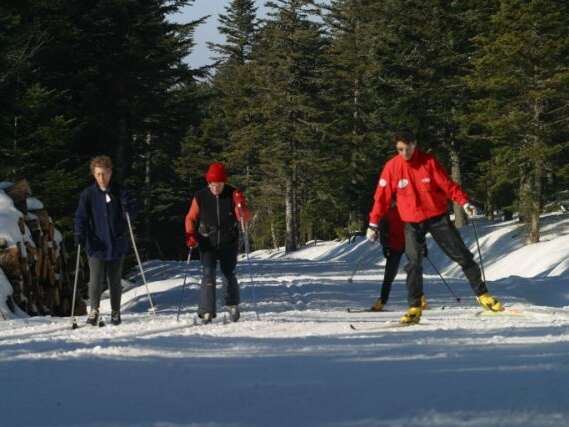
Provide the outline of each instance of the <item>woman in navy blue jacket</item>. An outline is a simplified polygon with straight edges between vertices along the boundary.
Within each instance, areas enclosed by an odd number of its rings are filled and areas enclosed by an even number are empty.
[[[90,169],[95,180],[94,184],[88,187],[81,193],[78,207],[75,214],[75,242],[85,248],[88,258],[90,272],[89,289],[89,296],[91,309],[87,321],[90,325],[97,325],[99,320],[99,303],[106,279],[109,286],[111,301],[111,323],[117,325],[121,323],[120,312],[122,288],[121,284],[123,260],[129,249],[129,232],[125,212],[133,216],[133,205],[124,190],[118,185],[111,182],[112,172],[112,160],[107,156],[97,156],[91,160]]]

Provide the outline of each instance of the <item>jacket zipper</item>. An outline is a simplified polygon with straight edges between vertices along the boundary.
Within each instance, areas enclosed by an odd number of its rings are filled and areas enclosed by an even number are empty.
[[[220,246],[221,230],[220,209],[219,200],[219,195],[216,195],[217,214],[218,224],[218,232],[217,244],[218,248]]]

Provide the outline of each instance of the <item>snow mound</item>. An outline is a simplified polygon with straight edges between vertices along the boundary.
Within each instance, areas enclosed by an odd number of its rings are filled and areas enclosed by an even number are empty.
[[[6,303],[8,297],[12,295],[13,291],[12,287],[10,283],[4,273],[0,267],[0,319],[5,320],[11,317],[11,313]]]
[[[475,260],[479,262],[478,248],[475,237],[475,226],[478,236],[486,280],[495,281],[512,276],[528,278],[569,276],[569,215],[564,212],[542,215],[541,242],[529,245],[525,244],[525,226],[516,221],[495,222],[482,218],[475,219],[475,223],[464,227],[459,230],[467,246],[475,256]],[[319,242],[315,245],[304,247],[293,253],[285,254],[283,249],[269,251],[265,250],[253,252],[250,259],[258,260],[279,259],[323,261],[336,262],[340,261],[359,264],[360,268],[383,265],[385,261],[379,243],[369,243],[364,237],[358,237],[351,243],[347,240],[340,242]],[[444,254],[429,234],[427,240],[429,258],[444,276],[459,278],[464,277],[461,268]],[[426,274],[438,274],[427,261],[424,266]]]
[[[33,197],[29,197],[26,199],[27,209],[32,211],[36,210],[40,210],[44,209],[44,205],[43,204],[39,199]]]
[[[23,216],[22,213],[15,208],[12,199],[0,190],[0,238],[4,239],[8,242],[8,246],[14,246],[18,242],[22,240],[22,236],[18,224],[19,219]]]

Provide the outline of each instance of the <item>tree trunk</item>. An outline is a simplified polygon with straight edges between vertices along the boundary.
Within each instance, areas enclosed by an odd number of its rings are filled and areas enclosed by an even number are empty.
[[[272,241],[273,249],[277,250],[279,248],[278,243],[277,235],[276,232],[275,225],[273,220],[271,220],[270,223],[270,228]]]
[[[296,220],[295,215],[296,211],[295,206],[295,190],[292,172],[286,179],[285,202],[285,218],[286,226],[285,249],[286,253],[297,250],[296,229]]]
[[[297,169],[296,165],[293,165],[292,170],[292,191],[293,213],[293,230],[295,238],[295,250],[297,249],[300,242],[301,242],[300,223],[300,208],[299,197],[300,199],[298,188]]]
[[[449,143],[449,149],[451,164],[451,177],[454,181],[460,185],[462,184],[461,176],[460,161],[460,156],[453,143]],[[463,227],[466,223],[466,218],[465,213],[462,207],[458,203],[453,202],[453,208],[455,216],[455,226],[459,228]]]
[[[360,168],[359,166],[361,162],[358,161],[360,154],[359,152],[362,148],[358,136],[360,135],[359,122],[359,111],[360,107],[359,103],[360,99],[360,79],[356,77],[353,81],[353,102],[352,125],[352,141],[350,163],[350,172],[351,187],[353,192],[350,196],[349,200],[351,200],[348,223],[348,233],[351,224],[361,218],[358,191],[361,187],[361,181],[359,178]],[[355,25],[359,26],[359,23]]]
[[[144,210],[145,213],[144,218],[144,231],[145,243],[151,242],[150,229],[150,215],[148,214],[150,205],[151,183],[151,148],[152,136],[149,130],[145,138],[145,142],[147,145],[147,151],[145,157],[145,179]]]
[[[528,220],[527,216],[529,212],[529,203],[531,191],[531,185],[528,176],[527,177],[523,168],[520,175],[519,190],[519,209],[518,207],[519,215],[519,219],[518,217],[520,223],[526,223]]]
[[[527,203],[528,211],[528,243],[537,243],[540,239],[540,215],[542,207],[542,184],[544,173],[544,160],[540,157],[544,147],[544,142],[542,138],[543,132],[543,127],[540,119],[543,111],[543,105],[541,101],[535,100],[533,106],[534,117],[532,122],[536,133],[529,138],[532,142],[530,150],[531,150],[533,163],[533,169],[529,179],[531,187]]]
[[[118,135],[117,139],[118,143],[115,152],[115,157],[113,160],[114,167],[113,170],[113,174],[115,175],[119,182],[123,183],[127,175],[127,155],[129,142],[130,140],[128,134],[128,127],[126,118],[124,116],[119,119],[118,124]]]
[[[532,190],[529,195],[528,206],[528,243],[537,243],[540,239],[540,222],[541,206],[542,190],[543,168],[543,163],[541,159],[537,159],[534,164],[533,181]]]

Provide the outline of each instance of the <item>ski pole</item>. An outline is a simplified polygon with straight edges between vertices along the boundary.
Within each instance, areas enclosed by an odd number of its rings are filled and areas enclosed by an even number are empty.
[[[152,314],[156,315],[156,309],[155,309],[146,279],[137,247],[135,240],[131,222],[129,213],[126,209],[122,209],[124,210],[128,226],[135,254],[141,275],[144,283],[151,308],[149,310]]]
[[[461,299],[454,292],[435,265],[428,256],[424,257],[427,259],[433,268],[438,274],[442,281],[445,285],[449,291],[451,293],[458,303],[461,303]]]
[[[186,266],[186,271],[184,276],[183,285],[181,291],[178,307],[176,320],[179,321],[179,318],[181,310],[183,300],[184,290],[185,290],[188,273],[189,266],[191,257],[192,250],[190,247],[188,254]]]
[[[349,282],[347,283],[351,283],[353,282],[353,278],[359,270],[362,263],[366,255],[364,252],[358,259],[354,268],[350,276],[347,281]],[[373,243],[375,242],[371,242],[369,243]]]
[[[239,212],[241,228],[244,242],[246,258],[248,266],[250,282],[251,285],[253,302],[256,316],[256,319],[259,320],[259,315],[257,307],[257,303],[253,278],[251,262],[249,256],[249,245],[248,234],[244,220],[243,214],[243,210],[241,204],[237,205]]]
[[[72,301],[71,313],[72,323],[72,329],[76,329],[78,328],[77,321],[75,317],[75,307],[76,295],[78,280],[79,268],[80,264],[80,260],[81,244],[77,244],[77,250],[76,265],[74,283]]]
[[[472,219],[471,218],[471,223],[473,227],[478,253],[479,255],[480,265],[482,276],[484,283],[486,283],[485,273],[484,268],[479,241],[477,227],[474,220]]]
[[[356,265],[350,275],[350,276],[347,281],[349,282],[347,283],[351,283],[353,282],[353,278],[358,271],[363,260],[365,256],[365,254],[364,252],[359,258],[356,264]]]

